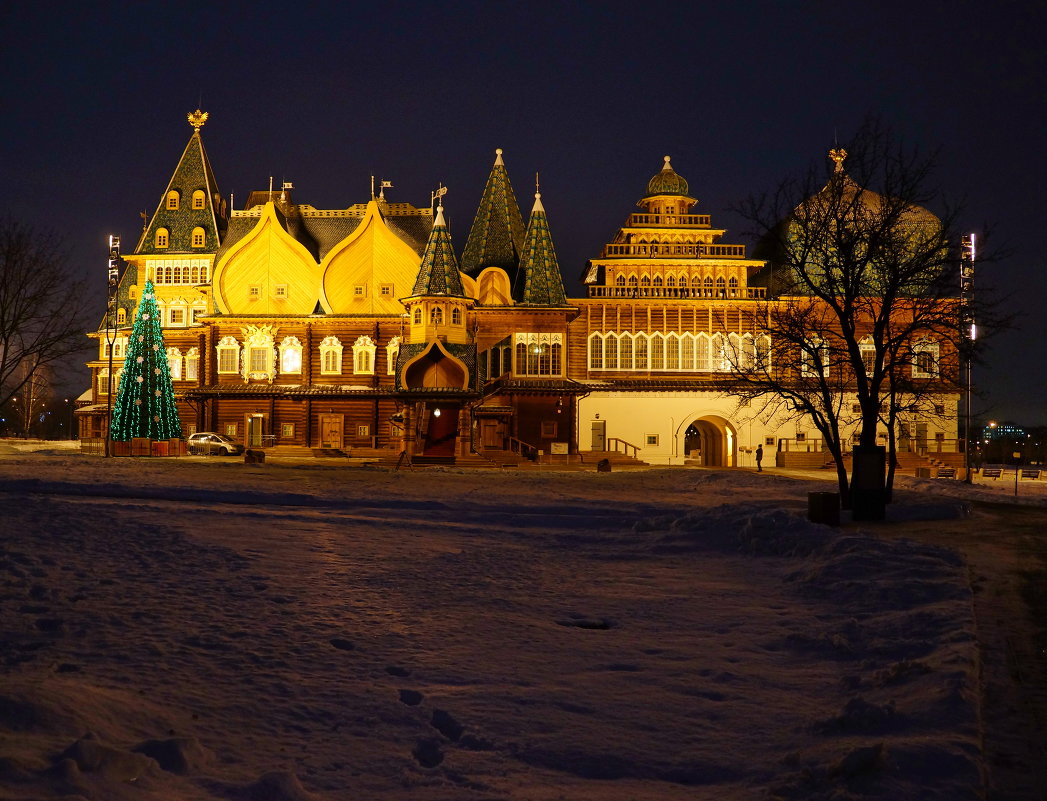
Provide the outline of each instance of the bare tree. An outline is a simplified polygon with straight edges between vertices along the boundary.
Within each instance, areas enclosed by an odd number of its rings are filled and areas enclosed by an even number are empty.
[[[888,491],[882,470],[856,457],[878,454],[878,423],[884,421],[892,432],[900,412],[922,410],[934,395],[955,392],[958,376],[959,318],[954,225],[957,212],[931,183],[936,159],[900,145],[874,122],[864,125],[847,149],[832,149],[833,169],[828,178],[813,168],[804,177],[783,182],[771,193],[749,199],[739,210],[752,225],[766,257],[771,258],[771,292],[758,316],[771,343],[767,360],[732,359],[745,396],[756,399],[779,395],[798,412],[809,416],[822,435],[836,465],[842,500],[850,506],[854,489],[861,488],[882,505]],[[848,482],[842,434],[856,423],[858,428],[854,470]],[[934,359],[914,371],[914,359]],[[927,211],[928,204],[940,209],[941,217]]]
[[[40,370],[51,366],[64,357],[84,349],[88,298],[84,281],[71,278],[53,236],[41,233],[9,217],[0,220],[0,405],[6,404]]]
[[[18,429],[23,436],[30,436],[39,416],[44,410],[52,397],[52,369],[47,365],[38,367],[27,360],[19,367],[19,372],[29,372],[28,376],[10,399],[8,406],[14,419],[18,421]]]

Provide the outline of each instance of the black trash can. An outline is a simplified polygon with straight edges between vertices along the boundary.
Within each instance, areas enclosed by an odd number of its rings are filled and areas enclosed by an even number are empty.
[[[840,526],[840,497],[838,492],[808,492],[808,515],[811,522],[833,526]]]

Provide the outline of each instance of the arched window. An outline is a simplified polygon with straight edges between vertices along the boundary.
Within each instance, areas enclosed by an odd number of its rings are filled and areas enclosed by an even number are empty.
[[[328,336],[320,343],[321,367],[321,374],[328,375],[340,375],[342,371],[342,367],[341,363],[343,346],[335,336]]]
[[[731,277],[728,282],[729,290],[729,297],[737,297],[738,285],[738,281],[736,277]]]
[[[635,348],[635,370],[648,370],[648,361],[649,341],[647,336],[642,334],[637,334],[634,342]]]
[[[158,228],[155,235],[155,248],[167,248],[169,244],[169,231],[165,228]]]
[[[661,275],[655,275],[652,283],[655,288],[661,288],[663,285],[663,280]]]
[[[622,370],[632,370],[634,363],[634,339],[632,335],[625,333],[621,335],[619,345],[619,362]]]
[[[710,339],[708,335],[704,333],[700,333],[697,337],[696,342],[696,346],[695,369],[699,371],[708,371],[711,369],[710,360]]]
[[[387,375],[394,375],[396,370],[396,364],[401,343],[401,337],[398,336],[391,339],[386,347],[387,359]]]
[[[666,279],[666,288],[676,288],[676,279],[674,275],[669,275]]]
[[[430,311],[430,325],[442,325],[444,317],[443,312],[443,308],[439,306],[433,306]]]
[[[704,296],[709,297],[713,297],[713,280],[711,276],[707,276],[704,280]]]
[[[651,357],[650,361],[652,370],[665,370],[665,341],[662,334],[657,333],[650,337]]]
[[[206,196],[203,190],[194,190],[192,197],[192,209],[197,210],[205,208]]]
[[[172,190],[168,192],[166,200],[166,208],[170,210],[178,210],[180,203],[180,197],[179,192]]]
[[[183,364],[181,351],[176,347],[169,347],[167,350],[167,359],[170,375],[172,381],[178,381],[182,380],[182,368]]]
[[[374,374],[374,369],[376,346],[372,339],[365,335],[357,338],[352,347],[353,351],[354,366],[353,370],[355,374]]]
[[[280,372],[284,374],[300,374],[302,369],[302,346],[300,340],[296,337],[290,336],[284,338],[279,345],[280,361]]]
[[[451,324],[454,326],[462,326],[462,313],[460,307],[453,307],[451,311]]]
[[[108,368],[100,369],[97,375],[97,381],[96,396],[104,396],[108,395],[109,389],[109,372]]]
[[[679,338],[678,335],[674,333],[670,333],[666,338],[665,369],[670,370],[680,370]]]
[[[684,334],[681,338],[680,342],[681,346],[680,365],[680,369],[687,371],[693,371],[695,364],[695,340],[691,334]]]
[[[413,314],[413,325],[421,325],[422,321],[422,311],[421,307],[415,307]]]
[[[866,375],[869,376],[873,375],[876,364],[876,347],[871,337],[865,337],[859,344],[860,353],[864,366]]]
[[[227,336],[222,339],[216,347],[218,362],[218,374],[235,374],[239,372],[240,354],[240,346],[238,341],[232,336]]]
[[[603,354],[603,339],[601,335],[597,333],[592,333],[589,338],[589,369],[603,369],[604,365]]]
[[[637,288],[638,284],[638,280],[636,275],[630,275],[628,279],[628,286],[633,289]]]
[[[641,287],[647,288],[651,286],[651,281],[650,276],[644,275],[641,278],[640,283]]]
[[[719,333],[715,333],[711,339],[711,369],[718,372],[729,371],[730,367],[729,361],[727,355],[727,342],[725,337]]]
[[[626,280],[624,275],[618,274],[615,279],[615,287],[624,287],[626,284]]]
[[[755,340],[755,356],[757,369],[768,370],[771,365],[771,341],[768,335],[760,335]]]
[[[828,374],[828,356],[826,344],[820,337],[814,336],[806,341],[801,347],[800,362],[800,374],[806,376],[817,376],[819,372],[819,365],[824,374]]]
[[[126,325],[126,309],[120,308],[117,312],[117,325]]]
[[[619,341],[617,335],[613,334],[607,334],[604,345],[604,364],[606,370],[618,370],[618,351]]]
[[[205,230],[201,227],[195,227],[191,233],[191,246],[194,248],[202,248],[205,244]],[[183,282],[188,284],[188,275],[185,275],[187,280]],[[186,274],[190,269],[186,266]]]
[[[199,349],[195,347],[188,349],[185,359],[185,368],[186,366],[185,376],[186,380],[198,380],[199,374]]]
[[[723,277],[721,276],[716,279],[716,297],[726,297],[725,281]]]

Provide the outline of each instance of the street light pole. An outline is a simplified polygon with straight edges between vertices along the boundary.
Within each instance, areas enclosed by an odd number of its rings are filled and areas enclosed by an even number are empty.
[[[976,330],[972,305],[973,299],[974,265],[976,252],[976,235],[972,233],[963,236],[961,248],[960,279],[961,337],[961,345],[966,366],[966,393],[964,435],[964,445],[965,483],[972,484],[970,449],[970,429],[972,413],[973,381],[973,354]]]

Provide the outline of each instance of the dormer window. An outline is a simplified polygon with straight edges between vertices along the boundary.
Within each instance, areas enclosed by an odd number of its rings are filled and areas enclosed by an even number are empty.
[[[454,307],[451,312],[451,322],[453,326],[462,326],[462,313],[460,308]]]
[[[167,228],[160,228],[156,230],[155,239],[155,248],[167,248],[169,244],[169,233]]]
[[[202,248],[205,244],[205,230],[201,227],[195,227],[191,234],[191,245],[195,248]]]
[[[206,194],[201,190],[197,190],[193,192],[192,201],[192,208],[195,210],[205,209]]]
[[[166,202],[166,208],[169,210],[176,210],[179,208],[180,200],[180,196],[178,192],[172,189],[167,195]]]
[[[442,307],[434,306],[430,312],[430,325],[443,325],[444,316]]]

